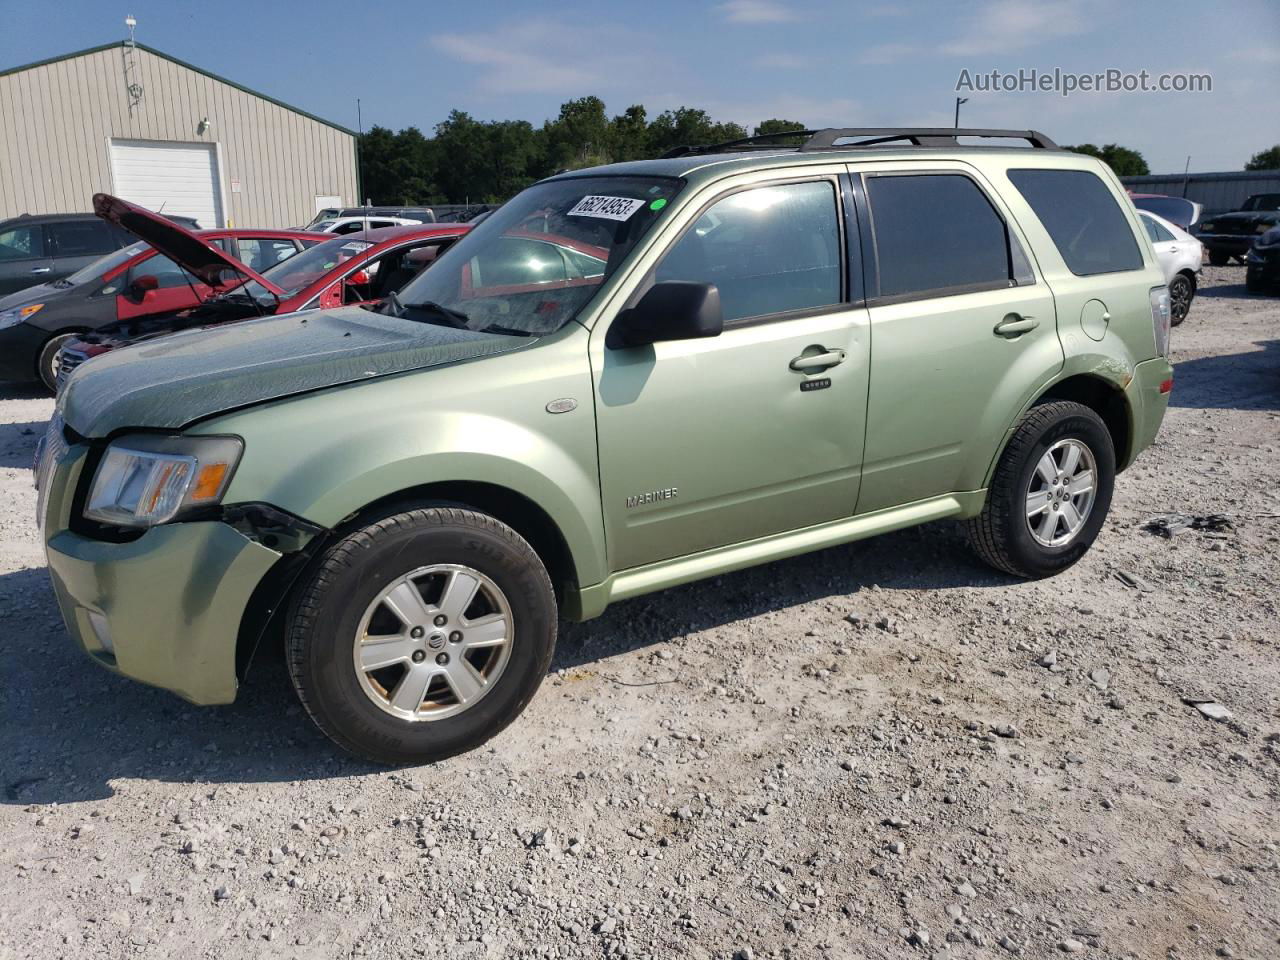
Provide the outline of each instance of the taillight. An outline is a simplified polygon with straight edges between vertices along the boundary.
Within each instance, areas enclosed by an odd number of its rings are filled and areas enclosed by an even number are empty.
[[[1151,289],[1149,294],[1154,335],[1157,354],[1168,358],[1171,321],[1170,293],[1167,286],[1159,286]]]

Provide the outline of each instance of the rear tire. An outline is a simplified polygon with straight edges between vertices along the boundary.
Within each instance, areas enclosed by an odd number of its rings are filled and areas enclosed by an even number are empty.
[[[1185,320],[1189,312],[1195,293],[1195,286],[1191,279],[1184,273],[1178,273],[1169,283],[1171,307],[1171,326],[1178,326]]]
[[[321,730],[346,751],[375,762],[393,764],[434,762],[477,747],[499,733],[525,709],[549,669],[557,631],[557,605],[547,571],[531,546],[512,529],[486,514],[455,507],[433,507],[396,514],[354,532],[330,548],[296,592],[287,639],[288,665],[300,701]]]
[[[41,349],[37,362],[37,373],[40,380],[51,394],[56,394],[57,378],[57,354],[64,344],[75,337],[76,333],[67,333],[54,336],[49,339]]]
[[[1080,559],[1096,539],[1108,512],[1114,486],[1115,455],[1111,437],[1103,421],[1092,409],[1071,401],[1051,401],[1034,407],[1022,417],[999,461],[982,512],[967,522],[968,539],[977,554],[991,566],[1020,578],[1042,578],[1062,571]],[[1083,476],[1091,466],[1091,486],[1086,491]]]

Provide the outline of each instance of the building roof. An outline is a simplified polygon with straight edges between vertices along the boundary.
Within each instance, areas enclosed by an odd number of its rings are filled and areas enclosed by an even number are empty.
[[[131,46],[213,79],[312,120],[321,123],[353,137],[357,134],[347,128],[255,90],[227,78],[141,43],[137,43],[127,40],[121,40],[1,70],[0,77],[6,76],[35,68],[108,50]]]

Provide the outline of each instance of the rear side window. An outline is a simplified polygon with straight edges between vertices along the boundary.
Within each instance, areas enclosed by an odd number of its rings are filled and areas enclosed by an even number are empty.
[[[875,238],[881,298],[919,297],[1012,286],[1035,281],[1019,245],[1010,238],[1004,222],[978,185],[966,175],[943,174],[871,175],[866,180]]]
[[[1024,197],[1048,232],[1064,261],[1073,274],[1082,276],[1141,269],[1143,265],[1141,252],[1127,219],[1111,193],[1100,179],[1090,171],[1034,169],[1008,170],[1009,179]]]
[[[1157,222],[1147,217],[1141,217],[1150,238],[1153,243],[1172,241],[1176,238],[1166,229]]]
[[[56,257],[96,256],[116,250],[119,245],[106,222],[98,220],[92,221],[73,221],[49,223],[45,225],[46,236],[50,255]]]
[[[657,281],[681,280],[715,284],[719,288],[724,322],[840,304],[842,275],[838,211],[834,186],[826,180],[755,188],[734,193],[714,203],[670,249],[654,273]]]

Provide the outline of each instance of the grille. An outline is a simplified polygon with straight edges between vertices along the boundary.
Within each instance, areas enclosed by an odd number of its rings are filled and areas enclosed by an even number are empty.
[[[56,386],[60,390],[71,373],[88,359],[86,355],[78,351],[63,348],[58,355],[58,367],[56,375]]]
[[[35,482],[37,490],[37,521],[42,530],[44,525],[44,513],[45,499],[53,470],[68,450],[64,434],[64,421],[60,414],[55,412],[50,420],[45,434],[37,448],[34,470]]]

